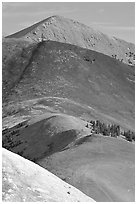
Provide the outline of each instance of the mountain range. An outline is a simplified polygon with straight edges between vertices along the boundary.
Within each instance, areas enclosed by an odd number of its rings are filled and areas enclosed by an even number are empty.
[[[91,120],[95,121],[99,120],[103,123],[108,124],[115,124],[120,126],[120,132],[129,130],[135,132],[135,126],[134,122],[135,118],[134,110],[135,106],[135,45],[114,37],[109,37],[101,32],[91,28],[76,21],[59,16],[53,16],[3,39],[2,52],[2,63],[3,67],[2,71],[3,81],[2,87],[3,109],[3,136],[2,143],[4,148],[21,156],[35,163],[51,172],[64,181],[74,186],[90,197],[85,196],[85,200],[91,198],[97,201],[127,201],[129,202],[134,201],[134,185],[135,171],[134,156],[135,150],[133,142],[129,142],[121,135],[117,138],[113,138],[109,136],[104,137],[100,134],[96,134],[92,129]],[[55,188],[54,193],[58,196],[60,196]],[[29,201],[38,198],[32,196]],[[25,178],[21,175],[17,175],[20,179]],[[22,191],[19,186],[18,192]],[[31,188],[31,195],[34,193]],[[4,187],[5,192],[8,187]],[[13,201],[18,201],[13,197]],[[27,182],[26,186],[31,185]],[[21,172],[22,165],[19,170]]]

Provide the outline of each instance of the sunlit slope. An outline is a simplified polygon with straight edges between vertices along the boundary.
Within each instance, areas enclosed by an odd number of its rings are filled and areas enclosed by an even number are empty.
[[[115,56],[117,59],[122,60],[127,63],[131,62],[131,64],[134,64],[134,60],[135,48],[134,44],[126,42],[126,41],[119,39],[115,37],[109,37],[106,35],[100,32],[79,22],[59,16],[52,16],[27,28],[9,36],[6,37],[9,38],[24,39],[33,42],[38,42],[42,39],[47,40],[51,40],[65,43],[69,43],[75,45],[85,48],[97,51],[113,57]]]
[[[64,151],[56,153],[47,158],[41,160],[37,163],[39,164],[61,178],[65,181],[71,184],[79,189],[87,195],[88,195],[97,201],[106,202],[130,202],[135,200],[135,191],[134,193],[135,185],[135,167],[134,163],[135,147],[133,144],[123,140],[109,137],[97,136],[91,136],[86,138],[81,139],[74,147]]]
[[[85,195],[77,189],[70,185],[64,182],[60,179],[48,171],[33,163],[3,148],[2,153],[2,174],[3,178],[2,193],[2,198],[4,202],[91,202],[95,201],[91,198]]]

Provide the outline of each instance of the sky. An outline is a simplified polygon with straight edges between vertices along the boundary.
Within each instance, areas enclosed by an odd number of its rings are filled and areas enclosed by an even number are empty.
[[[110,36],[115,36],[119,38],[123,39],[129,42],[135,43],[135,3],[133,2],[75,2],[3,2],[2,5],[2,35],[8,35],[14,33],[42,20],[54,15],[60,15],[80,22],[91,27],[93,27],[102,32]]]

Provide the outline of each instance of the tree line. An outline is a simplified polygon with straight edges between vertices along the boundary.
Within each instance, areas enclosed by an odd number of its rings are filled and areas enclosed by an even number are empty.
[[[90,128],[88,123],[86,126],[87,127],[92,129],[91,132],[95,132],[96,134],[100,134],[99,133],[105,136],[117,137],[121,135],[125,136],[126,140],[130,141],[131,143],[133,139],[135,142],[135,134],[134,132],[130,130],[122,132],[120,132],[120,125],[112,124],[106,124],[98,120],[94,121],[95,120],[91,120],[90,123],[91,124]]]

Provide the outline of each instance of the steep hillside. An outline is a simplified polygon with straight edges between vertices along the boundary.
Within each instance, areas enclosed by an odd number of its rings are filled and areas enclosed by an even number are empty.
[[[2,50],[2,78],[3,88],[2,86],[3,92],[3,97],[7,96],[9,92],[9,91],[12,87],[16,86],[17,81],[19,80],[25,68],[28,64],[31,57],[31,47],[29,42],[22,40],[18,40],[8,39],[10,40],[3,39]],[[25,50],[26,48],[27,50],[28,51],[26,53]],[[29,46],[30,49],[27,49],[28,46]]]
[[[93,202],[95,201],[91,198],[85,195],[77,189],[70,185],[66,183],[51,173],[37,165],[5,149],[4,148],[2,153],[3,158],[2,175],[3,176],[2,195],[3,202]]]
[[[68,43],[79,46],[99,52],[103,53],[131,65],[134,65],[135,59],[135,48],[134,44],[126,42],[126,41],[113,37],[111,38],[104,34],[87,26],[76,21],[72,20],[59,16],[52,16],[23,30],[16,33],[6,37],[9,38],[20,38],[27,40],[31,42],[38,42],[42,40],[51,40],[61,42]]]
[[[63,180],[76,187],[84,193],[97,201],[130,201],[134,201],[135,193],[134,173],[135,167],[134,161],[135,151],[135,145],[124,140],[120,137],[118,139],[109,137],[105,137],[91,133],[90,126],[87,126],[87,120],[98,119],[106,123],[114,123],[120,125],[121,129],[134,131],[134,111],[135,81],[135,72],[134,67],[126,64],[116,59],[98,52],[89,49],[85,49],[75,45],[53,41],[39,41],[37,34],[30,33],[35,29],[42,25],[40,23],[30,29],[17,34],[19,38],[7,38],[3,40],[3,125],[3,132],[2,143],[3,147],[28,159],[40,165],[55,174]],[[14,154],[4,150],[3,169],[3,201],[11,201],[90,201],[89,198],[82,194],[72,187],[55,178],[53,182],[53,175],[30,162]],[[26,39],[27,34],[32,35],[30,40]],[[32,39],[33,34],[35,37],[35,43]],[[73,190],[68,192],[68,188]]]
[[[9,101],[9,102],[13,101],[13,105],[17,102],[21,101],[46,97],[62,98],[58,100],[64,100],[64,98],[74,101],[82,106],[85,104],[90,112],[98,114],[105,115],[112,121],[119,124],[124,127],[134,130],[134,77],[135,75],[134,68],[100,53],[75,46],[69,44],[49,41],[31,44],[31,45],[25,41],[26,44],[21,46],[18,51],[19,42],[10,42],[13,40],[6,40],[3,44],[4,49],[3,52],[3,102]],[[9,50],[16,49],[9,54]],[[47,103],[45,98],[43,103]],[[68,110],[68,106],[66,105],[66,110]],[[6,107],[7,109],[7,102]]]
[[[40,104],[36,103],[33,107],[37,108],[32,114],[32,118],[19,123],[20,118],[11,117],[10,123],[8,118],[7,128],[11,123],[13,127],[4,129],[3,134],[3,147],[28,159],[33,161],[56,175],[66,182],[71,184],[79,189],[87,195],[98,201],[134,201],[135,177],[135,163],[134,159],[135,155],[135,145],[120,138],[104,137],[90,133],[90,129],[86,127],[86,121],[81,120],[78,118],[63,114],[57,113],[49,112],[41,115],[41,112],[37,112]],[[6,163],[5,171],[8,169]],[[16,196],[16,191],[12,194]],[[18,175],[14,175],[16,179]],[[12,182],[16,184],[16,180]],[[22,193],[26,195],[26,191]],[[49,108],[46,105],[45,109]],[[30,170],[30,168],[27,164],[28,169]],[[16,121],[18,124],[14,125]],[[16,160],[16,166],[18,163]],[[8,183],[4,184],[4,186]],[[11,198],[9,198],[10,202]]]
[[[3,38],[2,55],[2,97],[3,101],[2,146],[8,150],[3,149],[3,201],[18,201],[22,202],[37,201],[55,201],[59,202],[66,201],[93,201],[91,197],[97,201],[131,202],[135,200],[135,149],[134,142],[128,142],[120,133],[120,131],[127,130],[135,131],[135,68],[134,64],[135,58],[134,45],[119,39],[109,37],[101,33],[78,22],[58,16],[53,16],[19,32]],[[97,120],[101,121],[99,128],[104,131],[96,131],[95,125],[94,121],[90,122],[92,120]],[[52,172],[63,180],[79,189],[78,190],[62,181],[47,170]],[[114,132],[118,132],[119,137],[115,138],[111,137]],[[107,131],[110,136],[103,136],[105,131]],[[40,165],[39,166],[23,158],[28,159]],[[116,124],[109,126],[105,124]],[[98,132],[103,134],[94,134]],[[17,154],[25,158],[19,157]],[[80,190],[86,194],[81,193]]]
[[[126,141],[109,137],[105,137],[94,135],[85,137],[78,141],[73,147],[62,152],[58,152],[46,158],[46,157],[39,161],[37,161],[38,164],[47,169],[68,183],[74,186],[98,202],[135,202],[135,166],[134,162],[135,158],[135,146],[132,144]]]
[[[73,143],[79,138],[81,138],[91,134],[91,129],[87,128],[86,127],[87,122],[75,117],[63,114],[57,113],[52,113],[48,112],[44,114],[40,116],[40,115],[33,117],[30,121],[26,120],[15,125],[15,124],[10,128],[6,128],[3,132],[3,136],[2,143],[3,147],[24,157],[32,161],[36,161],[44,157],[63,150],[65,148],[72,143]],[[12,119],[12,123],[13,125],[13,121]]]

